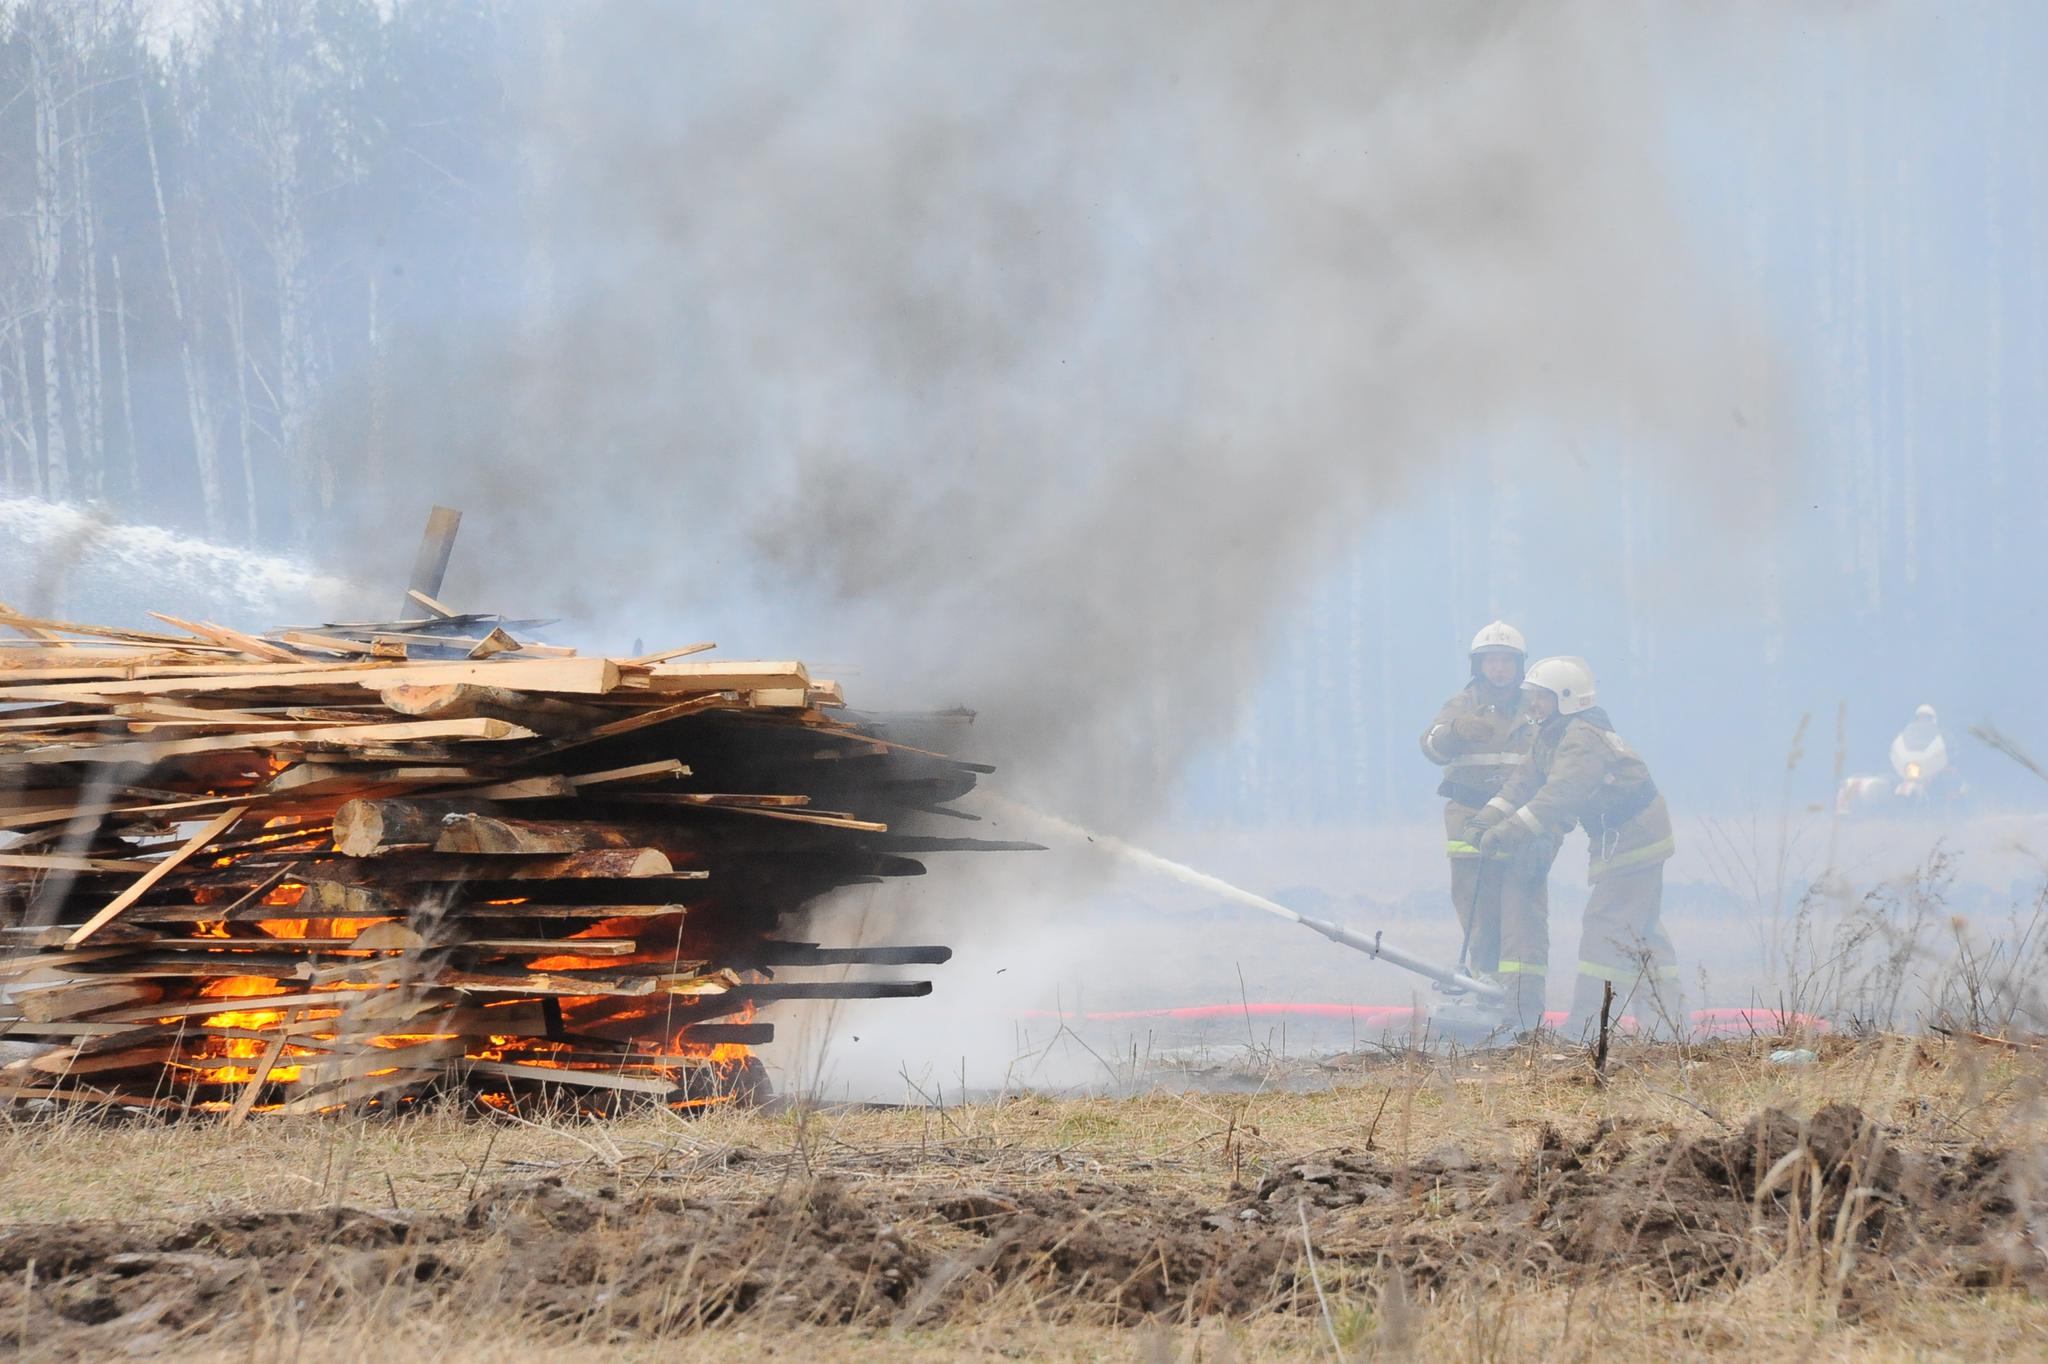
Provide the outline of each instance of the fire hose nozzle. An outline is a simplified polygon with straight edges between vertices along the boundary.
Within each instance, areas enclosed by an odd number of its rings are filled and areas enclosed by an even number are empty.
[[[1498,985],[1410,954],[1384,942],[1382,933],[1377,931],[1370,936],[1328,921],[1301,915],[1297,918],[1300,923],[1327,938],[1430,979],[1445,989],[1468,992],[1491,1005],[1505,1002],[1505,991]]]

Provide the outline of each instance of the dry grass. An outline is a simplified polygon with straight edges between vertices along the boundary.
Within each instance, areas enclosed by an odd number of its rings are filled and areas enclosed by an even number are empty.
[[[704,1208],[767,1206],[832,1185],[887,1211],[973,1190],[1069,1196],[1113,1188],[1154,1208],[1226,1206],[1267,1173],[1342,1147],[1400,1165],[1464,1157],[1505,1165],[1528,1158],[1546,1125],[1571,1133],[1616,1118],[1675,1137],[1718,1138],[1769,1106],[1804,1114],[1836,1101],[1857,1105],[1902,1149],[1956,1151],[1979,1145],[2048,1151],[2042,1052],[1886,1036],[1824,1045],[1817,1065],[1773,1066],[1768,1043],[1623,1050],[1603,1084],[1579,1054],[1521,1050],[1469,1058],[1383,1057],[1318,1093],[1157,1093],[1128,1101],[1024,1097],[950,1109],[717,1110],[690,1119],[659,1112],[604,1122],[530,1123],[444,1111],[397,1119],[264,1122],[231,1133],[217,1125],[95,1121],[82,1113],[11,1121],[0,1140],[0,1222],[164,1231],[248,1213],[345,1208],[454,1220],[493,1187],[556,1178],[567,1193],[625,1203],[659,1193]],[[656,1316],[568,1315],[507,1295],[535,1247],[470,1216],[478,1231],[445,1289],[420,1288],[417,1254],[337,1287],[298,1264],[304,1287],[257,1275],[195,1325],[138,1318],[120,1338],[146,1351],[195,1358],[471,1358],[487,1333],[492,1354],[509,1358],[742,1359],[796,1354],[841,1359],[1005,1358],[1183,1360],[1272,1358],[1591,1359],[1612,1356],[1849,1359],[2022,1357],[2048,1337],[2048,1305],[2024,1287],[1850,1295],[1833,1286],[1826,1235],[1790,1240],[1732,1286],[1679,1298],[1624,1275],[1559,1283],[1475,1261],[1435,1287],[1408,1289],[1367,1261],[1341,1259],[1342,1234],[1317,1224],[1328,1309],[1299,1284],[1223,1321],[1184,1308],[1149,1323],[1114,1323],[1077,1286],[1026,1273],[994,1284],[966,1311],[939,1300],[919,1311],[828,1327],[717,1306],[738,1271],[715,1256],[676,1263],[674,1298]],[[30,1326],[32,1295],[16,1289],[0,1305],[0,1345],[73,1358],[122,1348],[106,1328]],[[1485,1221],[1485,1209],[1440,1208],[1424,1190],[1412,1215],[1448,1245]],[[926,1231],[939,1267],[986,1239],[943,1225]],[[791,1267],[774,1286],[802,1291],[804,1273]]]

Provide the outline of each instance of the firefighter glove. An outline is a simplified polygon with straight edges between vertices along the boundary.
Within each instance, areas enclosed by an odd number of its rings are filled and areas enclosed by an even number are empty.
[[[1460,739],[1467,742],[1482,742],[1491,738],[1494,732],[1493,725],[1483,717],[1475,715],[1464,715],[1450,722],[1453,733]]]
[[[1482,855],[1506,855],[1525,838],[1526,832],[1516,820],[1493,825],[1485,830],[1477,846]]]

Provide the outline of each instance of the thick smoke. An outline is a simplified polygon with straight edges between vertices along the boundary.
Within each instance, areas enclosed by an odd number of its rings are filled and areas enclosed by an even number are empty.
[[[616,3],[539,18],[523,127],[529,150],[530,298],[404,341],[386,427],[417,439],[402,508],[366,508],[366,524],[407,523],[427,495],[468,507],[462,579],[505,610],[567,610],[636,632],[713,633],[728,645],[859,662],[856,700],[973,703],[1014,780],[1112,806],[1184,755],[1132,752],[1129,719],[1170,706],[1190,747],[1220,737],[1256,675],[1270,623],[1339,549],[1398,512],[1410,476],[1460,461],[1513,427],[1631,447],[1636,473],[1660,465],[1704,491],[1760,489],[1784,428],[1768,343],[1697,265],[1662,176],[1652,32],[1603,5],[1404,4],[815,6],[796,10]],[[1613,472],[1583,459],[1547,471],[1564,484]]]

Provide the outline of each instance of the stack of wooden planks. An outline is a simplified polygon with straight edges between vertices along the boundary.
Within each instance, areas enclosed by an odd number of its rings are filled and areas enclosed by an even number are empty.
[[[989,770],[945,756],[926,732],[966,717],[894,719],[847,712],[839,688],[792,661],[708,661],[703,644],[630,658],[587,657],[520,639],[527,622],[451,613],[417,592],[422,619],[249,633],[163,616],[165,630],[142,632],[31,618],[0,607],[0,843],[0,1037],[30,1046],[0,1070],[0,1100],[86,1101],[231,1115],[409,1104],[456,1087],[497,1105],[561,1099],[595,1109],[635,1096],[680,1106],[722,1100],[758,1073],[749,1048],[773,1035],[755,1011],[781,1000],[924,995],[927,980],[845,979],[844,966],[942,963],[946,947],[829,948],[783,936],[810,903],[834,888],[920,873],[925,852],[1026,847],[917,831]]]

